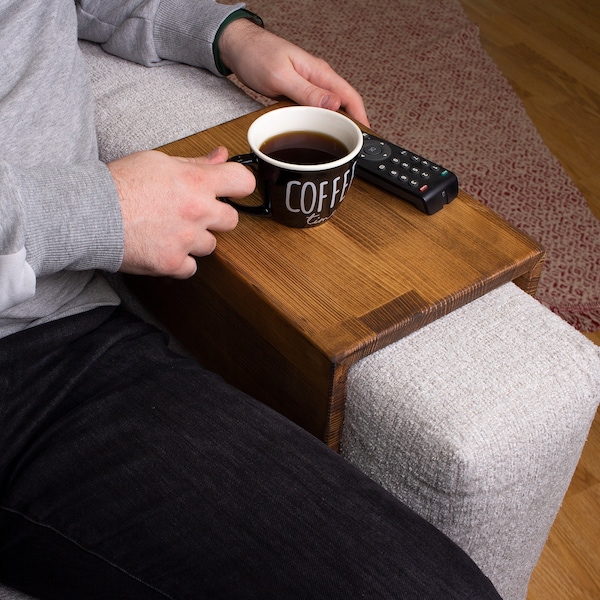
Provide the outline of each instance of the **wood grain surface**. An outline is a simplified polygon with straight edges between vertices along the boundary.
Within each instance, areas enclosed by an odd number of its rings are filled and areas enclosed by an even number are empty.
[[[131,284],[172,331],[196,357],[237,386],[273,407],[337,449],[341,433],[347,369],[356,361],[508,281],[514,281],[533,294],[543,264],[543,252],[536,243],[464,193],[432,217],[356,178],[340,209],[329,222],[311,229],[289,229],[267,218],[241,214],[237,229],[218,236],[217,250],[210,256],[198,260],[198,273],[187,282],[136,278]],[[183,156],[204,155],[217,145],[226,145],[232,154],[248,152],[245,133],[252,120],[271,107],[161,148],[166,153]]]

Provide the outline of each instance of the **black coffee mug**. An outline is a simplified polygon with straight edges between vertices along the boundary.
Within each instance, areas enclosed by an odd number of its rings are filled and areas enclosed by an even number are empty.
[[[224,199],[240,211],[251,214],[271,217],[283,225],[299,228],[312,227],[322,224],[331,218],[345,197],[353,181],[357,156],[363,145],[362,133],[356,124],[346,116],[330,110],[315,107],[293,106],[273,110],[264,114],[254,121],[248,131],[247,137],[252,153],[234,156],[230,160],[252,167],[256,173],[258,187],[263,201],[262,205],[254,206],[237,203],[228,198]]]

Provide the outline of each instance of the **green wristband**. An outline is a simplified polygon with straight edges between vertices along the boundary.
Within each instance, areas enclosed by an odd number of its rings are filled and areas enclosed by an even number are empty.
[[[230,14],[223,22],[220,26],[215,36],[213,43],[213,54],[216,67],[220,74],[224,76],[230,75],[231,71],[223,64],[218,47],[218,43],[221,35],[225,28],[232,22],[238,19],[243,18],[248,19],[260,26],[264,28],[264,22],[258,15],[245,9],[238,9]]]

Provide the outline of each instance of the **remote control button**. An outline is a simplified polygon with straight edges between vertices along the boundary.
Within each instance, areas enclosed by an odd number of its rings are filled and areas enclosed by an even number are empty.
[[[428,179],[430,177],[430,173],[426,171],[422,171],[424,172],[421,172],[421,177],[424,179]]]
[[[417,180],[413,179],[411,181],[410,179],[409,185],[413,187],[418,187],[419,183]]]
[[[361,157],[367,160],[376,161],[386,160],[391,154],[391,147],[385,143],[373,140],[366,140],[363,145]]]
[[[400,166],[404,169],[409,169],[410,167],[409,163],[405,162],[402,162]]]

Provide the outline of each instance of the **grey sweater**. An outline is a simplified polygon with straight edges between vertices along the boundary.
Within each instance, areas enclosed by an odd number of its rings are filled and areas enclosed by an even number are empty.
[[[0,0],[0,338],[39,324],[100,306],[116,304],[120,301],[96,270],[118,271],[123,257],[123,229],[117,193],[107,166],[98,160],[91,87],[76,38],[99,42],[107,52],[151,67],[166,61],[177,61],[212,70],[217,75],[212,46],[218,28],[229,14],[244,5],[222,5],[209,0],[19,0]]]

